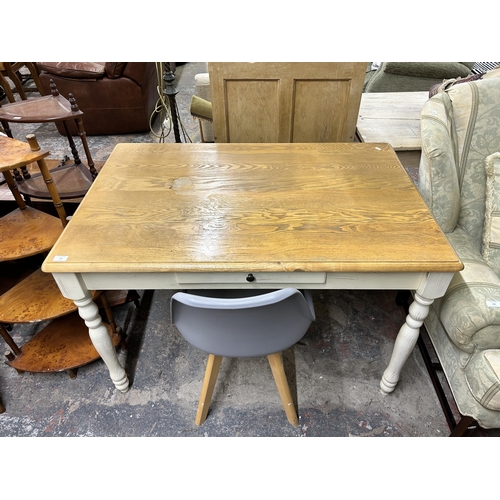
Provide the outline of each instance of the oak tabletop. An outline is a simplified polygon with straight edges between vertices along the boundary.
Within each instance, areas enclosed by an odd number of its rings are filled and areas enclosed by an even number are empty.
[[[358,143],[284,144],[141,144],[118,144],[42,266],[45,272],[286,272],[298,271],[320,272],[454,272],[463,267],[392,148],[387,144]]]

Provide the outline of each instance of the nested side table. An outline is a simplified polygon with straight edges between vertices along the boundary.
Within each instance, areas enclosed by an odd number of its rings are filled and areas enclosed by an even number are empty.
[[[83,123],[83,112],[79,109],[74,97],[70,94],[68,99],[60,95],[53,81],[51,81],[51,95],[43,96],[7,104],[0,107],[0,121],[7,135],[12,138],[12,133],[9,123],[45,123],[49,122],[62,123],[67,137],[73,158],[73,164],[65,160],[51,171],[61,199],[81,198],[85,195],[97,174],[87,141]],[[42,177],[38,174],[31,175],[24,165],[21,172],[15,168],[14,174],[20,192],[25,196],[43,199],[49,199]],[[74,121],[77,127],[79,136],[84,149],[88,165],[83,164],[68,126],[69,121]]]
[[[63,297],[52,276],[38,268],[0,295],[0,334],[10,349],[6,354],[8,364],[20,372],[45,372],[66,371],[74,378],[77,368],[100,357],[89,337],[88,330],[73,301]],[[46,254],[56,242],[67,223],[65,210],[45,161],[50,152],[41,150],[34,135],[27,135],[28,144],[11,138],[0,136],[0,168],[19,207],[0,219],[0,262],[18,261],[23,258]],[[10,171],[15,168],[21,168],[31,163],[37,163],[46,187],[57,211],[58,217],[43,212],[27,205],[18,191],[16,182]],[[48,325],[39,331],[20,348],[7,331],[14,325],[49,321]],[[116,327],[105,292],[93,291],[92,296],[100,299],[108,320],[107,328],[114,345],[123,344],[121,333]]]

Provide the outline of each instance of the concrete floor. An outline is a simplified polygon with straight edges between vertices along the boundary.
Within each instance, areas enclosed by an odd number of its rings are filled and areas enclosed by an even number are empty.
[[[131,389],[125,394],[116,391],[101,359],[79,369],[76,379],[70,379],[66,373],[19,373],[0,362],[0,396],[7,411],[0,415],[0,436],[248,436],[325,437],[370,436],[385,437],[414,436],[443,437],[449,435],[449,429],[419,351],[416,347],[403,369],[400,382],[392,394],[383,396],[379,391],[379,381],[389,361],[395,337],[404,320],[404,311],[395,304],[396,291],[314,291],[313,295],[317,318],[301,341],[284,353],[285,367],[297,407],[301,425],[293,428],[287,421],[266,359],[224,359],[207,420],[200,428],[193,424],[204,374],[205,354],[189,346],[170,323],[169,312],[170,291],[140,291],[141,301],[138,308],[132,303],[114,307],[115,320],[127,335],[128,349],[118,353],[131,381]],[[206,63],[188,63],[177,68],[178,103],[183,123],[193,143],[200,141],[198,125],[189,115],[189,103],[194,91],[194,75],[206,70]],[[66,143],[51,124],[27,126],[15,123],[14,136],[20,138],[30,132],[35,133],[42,147],[50,150],[55,159],[66,153]],[[94,160],[106,160],[117,142],[144,141],[153,142],[155,138],[150,133],[131,136],[88,137]],[[41,325],[17,326],[12,331],[16,343],[23,344]],[[175,142],[172,134],[165,142]]]
[[[293,427],[287,422],[266,358],[224,359],[208,417],[203,426],[197,427],[194,420],[204,372],[205,354],[191,347],[170,323],[169,312],[170,291],[141,291],[141,305],[137,309],[133,303],[114,307],[117,324],[123,327],[128,339],[128,350],[118,353],[131,381],[131,389],[125,394],[116,391],[101,360],[80,368],[76,379],[70,379],[66,373],[39,374],[29,373],[20,374],[5,364],[0,365],[0,386],[7,411],[0,416],[0,436],[338,436],[446,436],[449,431],[419,352],[415,349],[404,368],[401,380],[393,394],[384,397],[378,390],[379,379],[389,360],[395,336],[404,319],[403,311],[394,304],[395,292],[379,291],[322,291],[313,293],[317,319],[300,342],[284,353],[285,366],[300,418],[300,427]],[[29,327],[14,326],[14,338],[20,345],[29,335]]]

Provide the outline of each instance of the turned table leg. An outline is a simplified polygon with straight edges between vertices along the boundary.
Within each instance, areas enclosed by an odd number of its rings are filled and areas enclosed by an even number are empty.
[[[401,328],[397,336],[390,361],[388,366],[384,372],[380,385],[381,393],[387,394],[393,391],[400,377],[400,373],[403,366],[413,349],[418,339],[420,328],[428,314],[429,310],[429,306],[433,303],[433,299],[427,299],[416,294],[414,301],[410,306],[406,321]]]
[[[124,368],[120,365],[114,345],[106,327],[103,323],[97,306],[93,301],[91,295],[83,281],[80,275],[71,273],[54,273],[53,276],[60,289],[63,296],[74,301],[78,308],[79,314],[84,320],[89,330],[89,336],[94,346],[109,370],[110,376],[116,388],[122,392],[127,392],[129,388],[129,381]]]
[[[422,325],[429,312],[429,309],[435,298],[443,296],[453,276],[453,273],[429,273],[421,286],[415,293],[414,302],[410,305],[409,312],[403,325],[399,331],[396,339],[390,361],[388,366],[384,372],[380,384],[380,390],[382,394],[388,394],[393,391],[399,380],[402,368],[416,344],[420,331]]]

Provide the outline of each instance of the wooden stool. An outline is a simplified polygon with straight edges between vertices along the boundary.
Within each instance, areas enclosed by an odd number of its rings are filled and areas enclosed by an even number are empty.
[[[0,106],[0,121],[7,135],[13,138],[9,123],[44,123],[51,122],[63,124],[73,157],[73,163],[68,163],[69,158],[65,158],[52,172],[61,199],[81,198],[85,195],[96,176],[97,172],[89,149],[83,124],[83,112],[79,109],[75,99],[70,93],[69,100],[60,95],[53,81],[51,81],[51,95],[44,96],[12,103]],[[40,174],[31,175],[25,166],[20,175],[18,169],[14,170],[14,176],[18,184],[19,191],[25,196],[43,199],[49,199]],[[88,168],[81,161],[74,141],[67,124],[73,120],[76,124],[79,135],[87,158]]]

